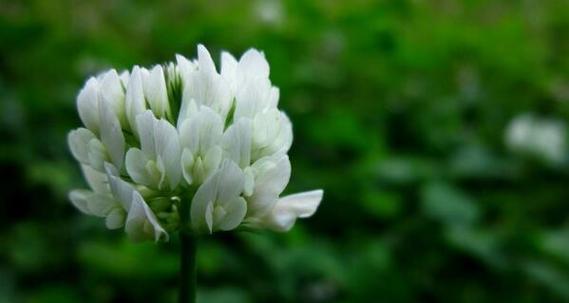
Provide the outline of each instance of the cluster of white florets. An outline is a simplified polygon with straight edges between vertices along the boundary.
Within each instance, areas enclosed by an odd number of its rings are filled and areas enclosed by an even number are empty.
[[[287,154],[292,142],[292,126],[287,116],[278,109],[279,90],[269,81],[269,66],[262,52],[251,49],[238,60],[224,52],[221,57],[221,68],[219,73],[207,49],[199,44],[197,60],[189,60],[181,56],[176,56],[176,62],[147,69],[136,66],[130,71],[120,73],[110,70],[88,80],[77,98],[78,113],[85,127],[71,131],[67,139],[73,156],[79,161],[90,190],[72,190],[70,200],[81,212],[105,218],[107,228],[114,229],[124,227],[127,234],[134,240],[167,240],[169,232],[189,228],[195,233],[208,233],[231,230],[241,226],[285,231],[290,229],[298,217],[303,218],[313,215],[321,200],[323,192],[318,190],[280,197],[290,178],[291,168]],[[186,227],[180,219],[184,216],[190,218]],[[181,203],[190,203],[189,207],[182,207]]]

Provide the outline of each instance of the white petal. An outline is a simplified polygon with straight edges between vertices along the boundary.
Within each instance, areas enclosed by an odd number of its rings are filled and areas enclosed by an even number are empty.
[[[179,148],[179,140],[178,133],[176,129],[173,125],[164,120],[159,120],[155,122],[154,136],[154,140],[156,147],[156,155],[167,155],[172,152],[168,148],[172,143],[170,142],[175,142]],[[180,152],[175,150],[178,154]]]
[[[221,75],[231,87],[233,92],[235,89],[235,85],[237,85],[236,81],[236,74],[238,63],[236,59],[232,55],[227,52],[221,52]]]
[[[123,209],[119,208],[115,208],[110,211],[110,213],[106,216],[105,223],[107,228],[110,229],[117,229],[123,227],[125,222],[126,217],[126,213]]]
[[[162,160],[167,178],[169,183],[170,189],[174,189],[180,181],[181,175],[180,159],[181,157],[181,150],[177,129],[165,120],[160,120],[156,125],[154,134],[155,138],[156,150],[158,157]]]
[[[108,179],[111,192],[113,196],[121,205],[123,209],[128,211],[131,207],[133,194],[135,192],[135,188],[129,183],[121,179],[120,177],[107,174]]]
[[[127,126],[126,122],[125,109],[125,94],[121,80],[115,69],[112,69],[102,75],[102,79],[100,83],[100,94],[102,98],[103,103],[111,107],[113,111],[119,120],[122,126]]]
[[[255,180],[255,186],[253,194],[248,198],[250,215],[256,217],[260,217],[264,215],[273,208],[278,198],[288,183],[290,178],[291,170],[290,162],[288,156],[284,155],[276,159],[268,157],[259,160],[253,164],[252,169],[254,170]]]
[[[133,201],[126,220],[125,231],[130,238],[135,241],[141,241],[154,238],[155,242],[163,239],[168,240],[169,236],[159,223],[155,215],[138,192],[134,192],[132,201]]]
[[[183,123],[180,129],[180,138],[182,146],[190,149],[194,154],[205,155],[213,146],[218,145],[221,141],[223,130],[223,122],[219,114],[215,112],[207,106],[201,106],[196,112],[191,113],[190,117]]]
[[[94,78],[90,78],[86,83],[84,87],[80,92],[77,98],[77,106],[80,118],[84,125],[89,129],[96,134],[98,133],[99,129],[98,105],[99,101],[99,86],[98,81]]]
[[[157,154],[156,152],[155,135],[155,126],[158,121],[150,110],[146,110],[141,114],[137,116],[136,121],[137,128],[141,145],[141,150],[145,153],[148,158],[155,158]]]
[[[229,76],[235,73],[238,65],[238,61],[229,53],[224,51],[221,54],[221,72],[222,76],[226,76],[229,75]]]
[[[204,46],[200,45],[198,48],[198,70],[187,75],[187,79],[184,82],[184,87],[182,95],[182,104],[186,103],[193,99],[199,104],[208,106],[220,114],[223,120],[224,120],[230,108],[232,97],[231,90],[225,79],[216,72],[215,66],[211,57]]]
[[[215,112],[207,107],[202,107],[202,110],[200,110],[200,120],[198,133],[199,139],[199,149],[197,150],[200,154],[204,154],[208,152],[211,148],[220,144],[222,138],[224,125],[222,120],[220,116]]]
[[[130,77],[130,75],[129,71],[123,71],[120,75],[121,85],[122,83],[123,88],[126,88],[128,85]]]
[[[192,200],[191,209],[191,220],[192,228],[197,231],[202,231],[208,229],[211,233],[211,222],[206,222],[209,215],[211,220],[212,205],[216,198],[216,196],[219,176],[216,174],[206,180],[198,189]]]
[[[126,159],[125,164],[128,175],[137,183],[148,186],[152,186],[156,185],[161,176],[150,175],[147,166],[148,162],[150,161],[140,149],[134,148],[130,148],[126,155]]]
[[[136,120],[137,116],[145,111],[146,107],[143,89],[141,70],[138,66],[135,66],[131,74],[126,91],[125,103],[126,109],[126,114],[128,121],[130,125],[130,129],[138,136],[136,124]]]
[[[189,78],[188,83],[184,88],[182,99],[183,103],[193,99],[198,104],[207,106],[219,113],[224,120],[231,106],[232,95],[229,87],[221,76],[216,73],[212,74],[208,74],[202,71],[199,71],[191,74]]]
[[[216,70],[215,65],[211,56],[207,49],[202,44],[198,44],[198,62],[200,70],[210,74],[216,73]]]
[[[252,157],[253,161],[266,156],[271,156],[280,153],[285,153],[289,150],[292,143],[292,125],[286,114],[275,109],[271,109],[255,116],[253,124],[253,140]]]
[[[226,157],[232,160],[242,168],[244,168],[250,165],[252,130],[252,123],[250,119],[242,118],[228,128],[223,135],[223,147]]]
[[[229,160],[224,161],[219,170],[202,184],[196,193],[192,202],[191,211],[191,217],[192,227],[197,231],[201,231],[208,230],[210,233],[216,230],[227,230],[235,228],[244,218],[246,211],[246,204],[243,208],[244,201],[239,196],[243,190],[244,178],[243,173],[236,164]]]
[[[266,223],[268,227],[278,231],[287,231],[291,229],[297,218],[306,218],[312,216],[316,211],[323,197],[323,190],[315,190],[313,191],[306,192],[290,195],[279,199],[271,213],[268,217]]]
[[[166,83],[164,75],[164,71],[160,65],[156,65],[145,79],[144,84],[144,92],[149,105],[152,110],[157,117],[166,117],[166,115],[169,111],[169,106],[167,92]]]
[[[82,172],[85,179],[90,188],[95,192],[100,193],[109,193],[110,191],[108,184],[107,177],[105,174],[90,167],[86,165],[81,165]]]
[[[161,155],[158,155],[156,162],[153,162],[156,164],[155,167],[157,174],[158,180],[157,189],[162,191],[168,189],[169,181],[167,184],[167,176],[164,161]]]
[[[75,158],[75,159],[84,164],[90,164],[89,155],[89,147],[88,145],[91,140],[97,139],[95,135],[89,130],[85,128],[80,128],[71,131],[68,135],[68,144],[72,154]]]
[[[194,72],[196,69],[196,65],[192,62],[183,56],[178,54],[176,54],[176,60],[177,66],[179,70],[180,75],[183,81],[187,79],[190,73]]]
[[[198,110],[198,106],[196,102],[193,98],[187,97],[188,94],[183,94],[182,101],[182,102],[176,127],[181,130],[181,129],[183,125],[189,118],[189,117],[194,115]]]
[[[165,189],[166,183],[172,190],[179,182],[182,174],[180,163],[181,148],[180,148],[178,132],[170,123],[164,120],[157,120],[154,116],[151,111],[147,110],[142,114],[137,117],[137,124],[139,135],[141,142],[141,148],[142,154],[135,150],[130,156],[127,152],[127,170],[134,180],[148,186],[161,189]]]
[[[106,194],[93,193],[93,194],[87,196],[87,208],[92,215],[100,217],[105,217],[113,208],[117,206],[116,201],[110,195]]]
[[[222,159],[222,149],[218,146],[214,146],[204,156],[200,155],[193,156],[189,149],[184,149],[182,157],[182,165],[184,172],[184,177],[188,183],[200,184],[217,171]]]
[[[93,139],[88,142],[87,146],[88,152],[88,165],[97,170],[103,172],[104,170],[104,163],[110,160],[106,149],[102,142],[97,139]]]
[[[103,145],[90,130],[84,128],[80,128],[70,132],[68,136],[68,143],[72,154],[82,164],[90,166],[96,170],[103,171],[103,163],[108,160],[107,151]]]
[[[271,87],[270,91],[269,92],[267,104],[268,104],[269,108],[275,108],[277,107],[280,96],[280,91],[278,87]]]
[[[243,192],[245,196],[250,196],[253,194],[255,182],[255,177],[253,169],[250,167],[246,167],[244,170],[245,179],[244,186],[244,192]]]
[[[122,167],[125,147],[125,142],[120,123],[116,115],[110,107],[103,102],[99,102],[99,116],[101,120],[100,130],[101,134],[101,140],[108,152],[112,161],[119,170]]]
[[[104,169],[105,175],[110,175],[119,177],[120,176],[119,171],[114,165],[108,162],[105,162],[104,165]]]
[[[222,160],[222,149],[218,146],[213,146],[205,155],[203,159],[203,175],[200,179],[200,182],[206,179],[214,173],[216,172],[220,165]]]
[[[238,67],[238,72],[250,77],[268,78],[270,70],[268,62],[265,58],[264,54],[255,49],[250,49],[244,53],[240,59]]]
[[[213,207],[213,203],[209,202],[207,205],[205,213],[205,218],[206,224],[210,234],[213,232],[213,214],[214,210]]]
[[[194,159],[193,155],[191,151],[187,149],[184,149],[182,153],[181,160],[181,164],[182,168],[183,176],[187,183],[187,184],[191,185],[193,182],[193,175],[192,170],[194,163]]]
[[[92,192],[87,190],[73,190],[69,193],[68,197],[69,199],[76,208],[85,214],[90,215],[91,215],[91,213],[88,208],[87,205],[87,197],[92,194]]]
[[[241,197],[236,197],[227,203],[223,207],[224,212],[224,216],[215,224],[217,229],[220,230],[226,231],[234,229],[239,226],[245,217],[247,212],[247,205],[245,200]]]
[[[236,102],[235,107],[235,118],[247,117],[252,118],[258,113],[260,113],[264,110],[269,108],[272,103],[274,103],[274,99],[272,87],[268,78],[261,78],[257,79],[249,79],[240,82],[238,87],[236,89],[235,98]]]
[[[224,206],[242,193],[244,188],[244,175],[242,171],[233,161],[225,160],[222,164],[220,168],[217,173],[219,175],[218,184],[218,192],[217,197],[218,203]]]
[[[131,240],[136,241],[142,241],[147,240],[152,238],[152,235],[151,235],[145,231],[145,224],[147,221],[145,216],[144,207],[139,201],[133,199],[133,203],[131,209],[129,210],[125,224],[125,231]]]

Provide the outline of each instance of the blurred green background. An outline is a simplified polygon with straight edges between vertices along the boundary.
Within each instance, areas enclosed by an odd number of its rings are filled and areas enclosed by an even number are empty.
[[[252,46],[264,51],[271,66],[271,79],[281,90],[281,106],[293,120],[295,139],[291,152],[293,175],[287,193],[323,187],[326,196],[315,217],[300,221],[290,233],[229,234],[216,236],[200,244],[199,273],[200,302],[569,302],[569,172],[566,124],[569,120],[569,1],[454,1],[450,0],[352,1],[111,1],[0,1],[0,273],[0,302],[175,302],[178,259],[176,240],[166,244],[131,244],[121,231],[107,231],[102,220],[82,215],[66,200],[69,189],[86,186],[67,148],[66,133],[80,124],[74,100],[87,77],[110,67],[121,69],[169,61],[178,53],[194,58],[197,43],[205,43],[217,60],[222,49],[239,55]]]

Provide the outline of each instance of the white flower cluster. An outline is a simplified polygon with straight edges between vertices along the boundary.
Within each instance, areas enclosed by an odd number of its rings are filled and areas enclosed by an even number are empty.
[[[551,164],[561,164],[567,161],[567,139],[566,128],[563,121],[538,117],[533,114],[526,113],[518,116],[511,121],[506,130],[505,137],[505,143],[512,151],[523,154],[539,158]]]
[[[108,229],[125,228],[126,233],[134,240],[167,240],[169,232],[190,228],[195,233],[208,233],[232,230],[242,225],[252,228],[267,228],[280,231],[289,230],[297,218],[309,217],[315,212],[322,198],[322,189],[280,197],[290,178],[291,166],[287,154],[292,142],[292,126],[287,116],[277,108],[280,91],[269,81],[269,66],[262,52],[251,49],[238,60],[224,52],[221,57],[221,68],[219,73],[208,51],[199,44],[197,60],[189,60],[181,56],[176,56],[176,62],[147,69],[136,66],[129,72],[108,71],[87,81],[77,98],[78,113],[85,127],[71,131],[67,139],[72,153],[80,163],[90,190],[72,190],[70,200],[83,213],[105,218]],[[189,219],[189,225],[184,227],[180,219],[183,215]],[[190,203],[189,207],[180,207],[185,202]],[[185,209],[189,210],[187,214],[179,213]]]

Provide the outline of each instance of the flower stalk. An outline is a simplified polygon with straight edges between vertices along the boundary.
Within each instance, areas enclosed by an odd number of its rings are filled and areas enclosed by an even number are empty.
[[[181,253],[180,254],[180,274],[179,297],[179,303],[196,303],[197,274],[196,256],[197,248],[197,239],[187,232],[180,232]]]
[[[179,290],[179,303],[196,303],[197,274],[197,265],[196,261],[197,253],[197,237],[192,234],[188,229],[183,228],[179,230],[180,247],[181,245],[180,254],[180,267]],[[185,200],[180,202],[180,219],[182,226],[189,226],[189,201]]]

